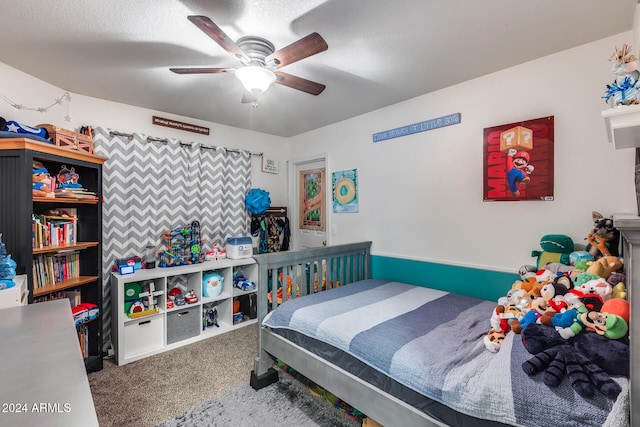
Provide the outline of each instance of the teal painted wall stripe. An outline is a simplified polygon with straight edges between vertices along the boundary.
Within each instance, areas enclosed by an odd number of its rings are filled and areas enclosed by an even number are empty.
[[[495,301],[500,297],[505,296],[511,285],[520,278],[517,273],[509,273],[428,262],[372,255],[372,277],[376,279],[397,281],[480,298]]]

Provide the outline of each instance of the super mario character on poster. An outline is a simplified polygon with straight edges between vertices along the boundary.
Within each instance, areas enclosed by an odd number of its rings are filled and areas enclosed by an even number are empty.
[[[554,199],[553,188],[554,156],[554,117],[550,116],[526,121],[502,125],[484,129],[483,171],[484,201],[543,200],[548,201]]]

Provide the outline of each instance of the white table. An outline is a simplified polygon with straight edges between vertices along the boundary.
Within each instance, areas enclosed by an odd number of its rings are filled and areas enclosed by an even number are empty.
[[[66,426],[99,426],[89,384],[68,300],[65,299],[0,310],[0,426]]]

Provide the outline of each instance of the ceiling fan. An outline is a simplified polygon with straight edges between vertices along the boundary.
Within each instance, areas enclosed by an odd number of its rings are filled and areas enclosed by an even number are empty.
[[[209,18],[205,16],[193,15],[187,18],[212,39],[241,62],[242,66],[238,68],[169,68],[172,72],[180,74],[221,73],[233,73],[243,84],[249,93],[243,96],[243,102],[248,102],[257,106],[257,95],[268,89],[273,82],[314,95],[318,95],[325,89],[325,85],[275,70],[326,50],[328,46],[325,40],[317,33],[313,33],[291,44],[276,51],[273,44],[264,38],[252,36],[242,37],[235,42],[219,27]]]

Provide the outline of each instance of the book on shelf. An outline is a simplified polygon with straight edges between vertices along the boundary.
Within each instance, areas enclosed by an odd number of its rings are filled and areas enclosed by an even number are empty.
[[[77,243],[77,226],[78,222],[77,215],[77,209],[73,209],[74,214],[69,213],[70,208],[65,210],[55,209],[42,214],[32,213],[32,248],[43,248],[53,246],[71,245]]]
[[[60,282],[79,276],[79,253],[75,251],[62,251],[54,254],[44,254],[35,256],[33,260],[33,268],[32,266],[34,288],[40,288],[53,285]]]

